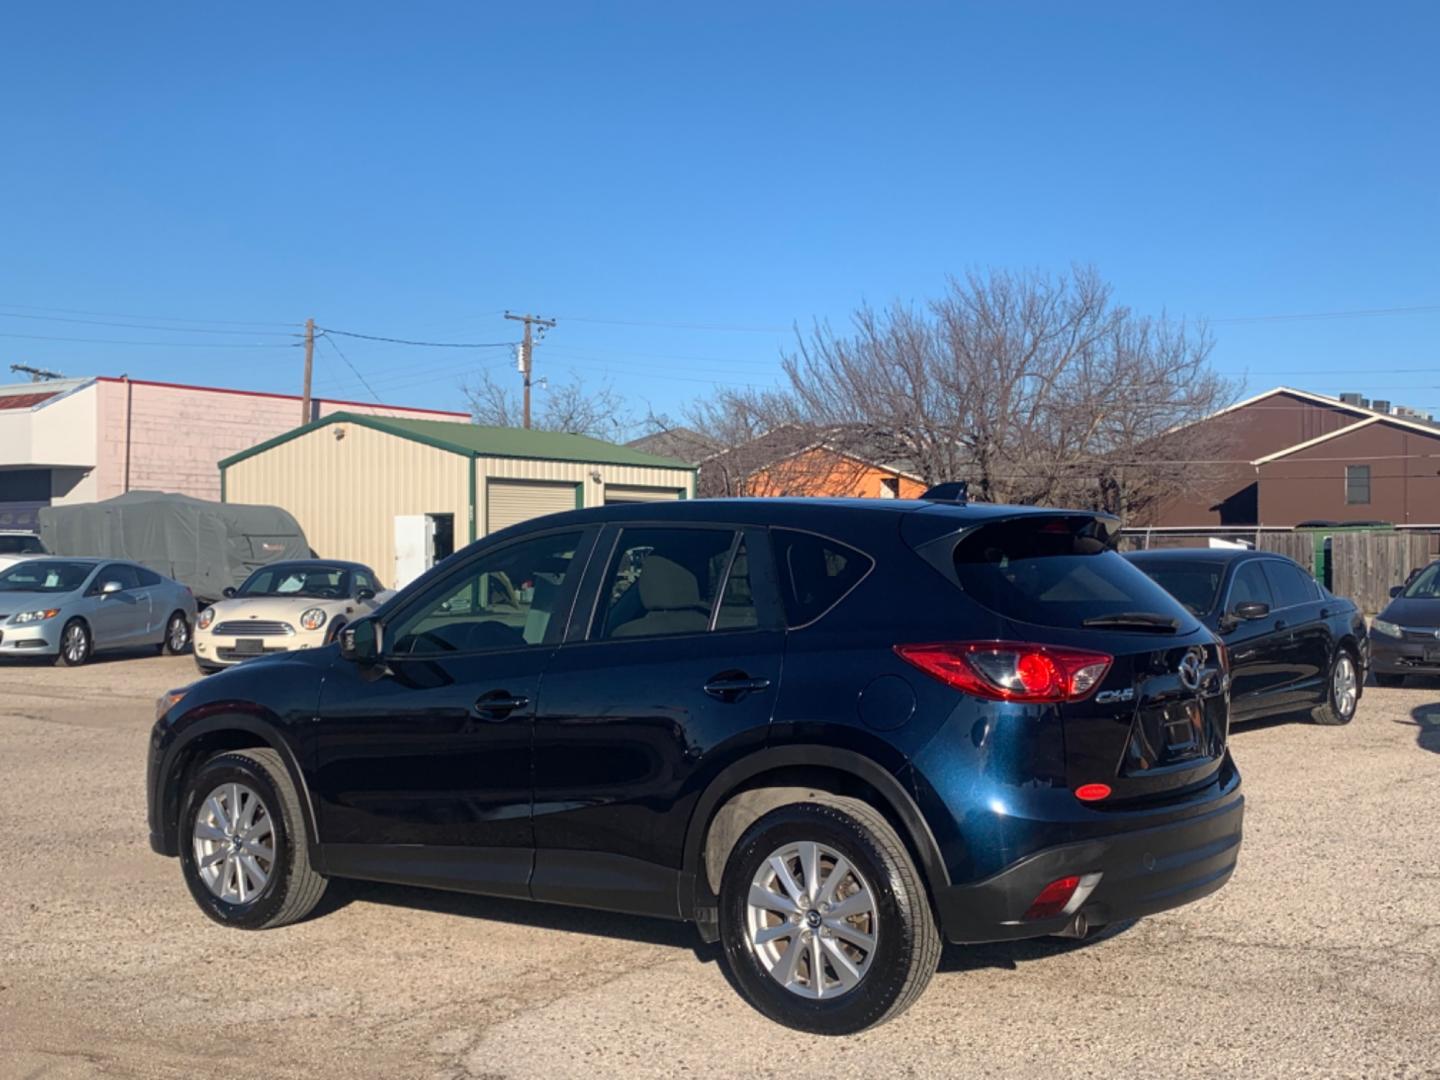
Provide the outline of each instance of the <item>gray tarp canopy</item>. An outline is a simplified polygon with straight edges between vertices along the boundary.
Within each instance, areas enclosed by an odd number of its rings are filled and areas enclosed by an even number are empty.
[[[58,555],[114,557],[132,560],[187,585],[199,599],[218,599],[226,587],[240,584],[255,567],[282,559],[310,558],[311,550],[297,521],[287,511],[274,507],[212,502],[177,494],[149,491],[136,491],[95,503],[46,507],[39,510],[40,533],[48,551]]]

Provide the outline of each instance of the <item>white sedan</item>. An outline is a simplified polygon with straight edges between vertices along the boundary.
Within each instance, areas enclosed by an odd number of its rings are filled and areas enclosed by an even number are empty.
[[[226,589],[226,598],[202,610],[195,623],[194,656],[198,668],[207,674],[261,655],[328,645],[347,622],[373,611],[386,597],[373,570],[361,564],[332,560],[305,560],[268,564],[254,571],[239,588]]]

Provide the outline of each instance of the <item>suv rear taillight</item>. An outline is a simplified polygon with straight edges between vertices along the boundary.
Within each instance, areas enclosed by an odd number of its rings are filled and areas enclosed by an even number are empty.
[[[1013,642],[945,642],[894,646],[896,654],[928,675],[966,693],[997,700],[1058,703],[1085,699],[1104,678],[1112,662],[1112,656],[1089,651]]]

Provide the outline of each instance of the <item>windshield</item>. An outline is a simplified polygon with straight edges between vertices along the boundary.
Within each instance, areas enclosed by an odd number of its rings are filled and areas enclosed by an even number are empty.
[[[236,592],[239,597],[254,597],[290,596],[323,599],[339,599],[348,596],[348,571],[338,566],[279,564],[261,568],[253,573]]]
[[[44,554],[45,550],[38,536],[23,534],[0,534],[0,555],[37,554]]]
[[[80,588],[95,568],[93,563],[74,562],[46,559],[32,559],[20,562],[0,573],[0,592],[68,593]]]
[[[1183,604],[1189,611],[1198,616],[1205,616],[1216,606],[1225,566],[1218,562],[1145,559],[1134,562],[1143,572]]]
[[[1104,616],[1142,616],[1128,620],[1140,629],[1146,615],[1174,621],[1174,628],[1194,626],[1175,599],[1109,546],[1094,518],[1080,515],[1058,515],[1054,517],[1033,516],[979,527],[962,539],[954,552],[957,574],[964,589],[986,608],[1018,621],[1056,627],[1081,628]],[[1118,618],[1110,628],[1125,629]]]
[[[1440,599],[1440,563],[1432,563],[1419,572],[1417,576],[1406,586],[1401,595],[1408,599]]]

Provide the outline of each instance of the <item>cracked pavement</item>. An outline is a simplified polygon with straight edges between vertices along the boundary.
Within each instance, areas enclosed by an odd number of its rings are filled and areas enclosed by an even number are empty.
[[[101,660],[77,671],[27,665],[0,668],[0,1078],[227,1076],[228,1080],[371,1077],[461,1080],[586,1077],[932,1075],[1018,1077],[1440,1077],[1440,683],[1395,690],[1368,688],[1352,725],[1332,730],[1297,720],[1240,727],[1231,738],[1249,796],[1245,846],[1233,881],[1213,898],[1078,942],[1047,941],[948,949],[925,997],[898,1021],[854,1038],[826,1040],[785,1031],[756,1015],[730,990],[716,957],[687,927],[658,921],[381,885],[334,883],[316,918],[264,934],[226,931],[205,919],[191,901],[174,862],[149,852],[142,782],[154,696],[194,678],[189,658]]]

